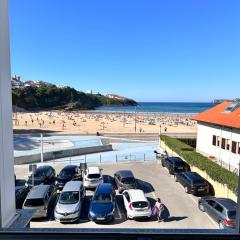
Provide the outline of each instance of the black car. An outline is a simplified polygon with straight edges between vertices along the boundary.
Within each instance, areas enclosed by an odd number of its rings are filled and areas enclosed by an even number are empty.
[[[136,189],[137,187],[137,181],[134,176],[132,172],[133,171],[127,170],[121,170],[117,172],[114,175],[115,182],[117,187],[119,191],[119,193],[121,193],[125,190],[130,189]]]
[[[205,195],[209,194],[209,185],[207,181],[197,173],[195,172],[183,172],[175,175],[175,180],[181,184],[184,188],[186,193],[191,193],[195,195]]]
[[[78,166],[74,165],[68,165],[64,167],[57,176],[55,180],[55,184],[57,188],[57,189],[62,190],[64,186],[68,181],[75,180],[81,180],[81,174],[79,174],[79,170]]]
[[[98,185],[92,199],[89,210],[89,220],[96,222],[108,222],[112,220],[113,220],[116,201],[115,196],[115,192],[113,187],[112,184],[108,183],[103,183]]]
[[[31,187],[37,185],[43,184],[47,184],[49,185],[54,184],[55,176],[55,169],[52,167],[48,165],[43,165],[45,166],[41,166],[36,169],[35,172],[30,175],[27,181],[26,186]]]
[[[15,174],[15,199],[16,207],[17,209],[21,209],[24,201],[29,191],[29,189],[30,188],[26,187],[26,181],[22,179],[17,179]]]
[[[171,175],[174,174],[181,172],[186,172],[190,171],[190,166],[184,161],[181,158],[177,157],[166,157],[168,158],[163,158],[161,162],[162,162],[162,166],[167,168],[169,172]]]

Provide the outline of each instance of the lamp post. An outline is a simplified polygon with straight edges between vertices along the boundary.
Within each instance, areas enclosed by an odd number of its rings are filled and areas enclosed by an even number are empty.
[[[237,234],[240,234],[240,159],[239,161],[238,176],[238,183],[237,187],[238,185],[237,192],[237,204],[236,219],[236,227],[235,229]]]
[[[135,132],[136,134],[136,121],[137,111],[137,107],[135,105],[135,122],[134,126]]]
[[[159,138],[159,146],[161,149],[161,123],[160,125]]]

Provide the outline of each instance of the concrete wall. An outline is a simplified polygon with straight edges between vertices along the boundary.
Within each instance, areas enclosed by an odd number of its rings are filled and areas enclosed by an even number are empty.
[[[236,202],[237,202],[237,197],[232,191],[228,189],[227,185],[222,184],[211,179],[211,178],[206,172],[201,170],[198,168],[194,166],[191,166],[191,171],[197,172],[199,174],[209,182],[213,187],[215,191],[215,195],[216,197],[220,197],[229,198]],[[170,156],[177,156],[183,159],[184,161],[184,159],[166,145],[165,144],[164,142],[161,142],[162,149],[166,149]]]
[[[66,157],[82,155],[94,153],[109,151],[112,151],[112,145],[103,145],[101,146],[97,146],[82,148],[66,149],[62,151],[45,152],[44,155],[44,161],[57,159]],[[41,155],[39,154],[32,154],[34,155],[30,155],[18,157],[13,158],[16,165],[34,163],[36,163],[41,161]]]
[[[234,168],[238,168],[238,166],[240,159],[240,154],[238,153],[235,154],[231,152],[231,142],[236,141],[240,146],[240,129],[232,129],[219,126],[216,126],[204,123],[198,123],[197,145],[196,150],[197,148],[197,151],[204,155],[208,156],[212,156],[216,157],[219,161],[224,161],[227,165],[231,164],[230,165],[234,166]],[[215,135],[221,138],[229,139],[230,143],[230,150],[222,149],[221,146],[221,140],[220,142],[220,146],[214,146],[212,143],[213,135]]]

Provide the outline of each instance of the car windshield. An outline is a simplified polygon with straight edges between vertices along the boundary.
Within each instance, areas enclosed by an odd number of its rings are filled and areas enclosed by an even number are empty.
[[[229,219],[236,219],[236,211],[234,210],[230,210],[229,212],[228,210],[228,215]]]
[[[88,174],[88,176],[86,176],[90,179],[93,179],[100,178],[101,175],[99,174]]]
[[[124,184],[134,184],[135,183],[135,179],[130,177],[128,178],[124,178],[120,181]]]
[[[29,207],[35,207],[44,205],[44,203],[43,198],[37,198],[35,199],[27,199],[24,205],[24,206]]]
[[[74,204],[78,202],[79,200],[79,192],[77,191],[71,191],[67,192],[62,192],[59,199],[59,203],[62,204]]]
[[[33,173],[34,177],[35,178],[45,178],[46,176],[46,171],[45,171],[41,169],[42,170],[36,170],[34,174]],[[32,178],[32,174],[31,177],[29,178]]]
[[[193,180],[193,184],[205,184],[205,181],[200,179],[196,179],[198,180]]]
[[[75,172],[74,170],[62,170],[59,175],[59,177],[64,178],[72,178],[74,176]]]
[[[93,202],[98,203],[110,203],[112,199],[111,196],[111,194],[95,194],[94,199],[93,197]]]
[[[144,208],[148,207],[148,202],[144,201],[140,201],[136,202],[133,202],[132,205],[133,208]]]

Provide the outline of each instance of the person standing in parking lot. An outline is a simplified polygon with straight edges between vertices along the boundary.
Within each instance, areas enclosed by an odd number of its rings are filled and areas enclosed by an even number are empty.
[[[160,198],[157,198],[157,200],[155,204],[155,208],[157,209],[157,218],[158,222],[160,222],[164,219],[162,219],[162,214],[164,210],[164,206],[163,203],[162,203]]]

